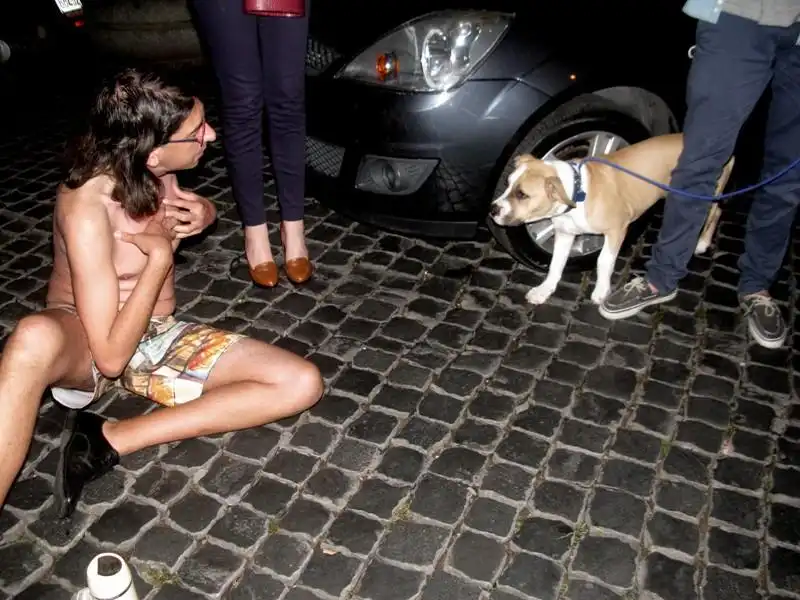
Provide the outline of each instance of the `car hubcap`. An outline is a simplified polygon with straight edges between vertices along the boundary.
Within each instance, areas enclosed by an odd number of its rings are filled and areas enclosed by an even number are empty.
[[[542,156],[542,159],[576,160],[589,156],[598,156],[611,153],[630,144],[621,137],[610,132],[600,131],[591,131],[575,135],[559,143]],[[533,242],[543,250],[552,254],[554,239],[554,229],[551,220],[548,219],[527,224],[526,229]],[[576,236],[570,253],[570,257],[587,255],[599,251],[603,244],[603,235],[583,234]]]

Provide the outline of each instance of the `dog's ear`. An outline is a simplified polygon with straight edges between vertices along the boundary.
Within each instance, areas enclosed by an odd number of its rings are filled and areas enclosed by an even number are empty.
[[[565,204],[574,209],[577,205],[568,197],[561,181],[558,176],[550,176],[545,178],[544,184],[547,197],[554,203],[558,202]]]
[[[537,159],[530,154],[522,154],[517,156],[513,159],[513,163],[514,169],[516,169],[523,165],[529,164]]]

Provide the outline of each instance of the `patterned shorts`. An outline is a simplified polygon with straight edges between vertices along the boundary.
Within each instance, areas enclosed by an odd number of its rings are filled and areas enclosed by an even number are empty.
[[[83,408],[107,392],[116,388],[125,390],[169,407],[189,402],[199,397],[202,393],[204,385],[213,367],[226,350],[246,336],[218,330],[207,325],[180,321],[170,316],[153,318],[146,332],[123,373],[116,379],[107,379],[92,365],[95,382],[95,388],[93,392],[52,388],[53,397],[60,403],[71,408]]]

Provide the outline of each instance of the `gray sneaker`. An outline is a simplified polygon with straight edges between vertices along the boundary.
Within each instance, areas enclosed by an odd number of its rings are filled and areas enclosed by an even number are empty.
[[[740,298],[740,303],[747,319],[748,329],[753,339],[760,345],[769,349],[777,349],[784,345],[787,334],[787,328],[780,310],[776,303],[768,294],[752,294]]]
[[[667,294],[661,294],[653,291],[647,280],[641,277],[636,277],[611,293],[599,307],[600,314],[605,318],[611,320],[617,320],[632,317],[648,306],[659,304],[673,300],[677,294],[677,289]]]

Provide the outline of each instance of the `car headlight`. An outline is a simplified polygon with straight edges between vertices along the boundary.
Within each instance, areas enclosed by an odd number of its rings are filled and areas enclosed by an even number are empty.
[[[411,21],[388,34],[349,63],[337,76],[380,85],[404,91],[437,92],[449,90],[466,80],[499,43],[509,26],[512,16],[504,13],[477,11],[447,11],[429,14]]]

